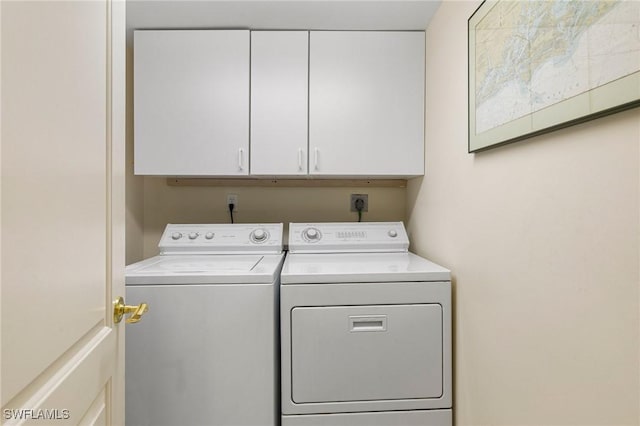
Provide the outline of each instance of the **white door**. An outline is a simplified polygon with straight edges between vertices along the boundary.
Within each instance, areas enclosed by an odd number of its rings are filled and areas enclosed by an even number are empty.
[[[208,175],[229,176],[248,175],[249,135],[249,83],[250,39],[248,30],[171,30],[149,31],[142,30],[134,33],[134,127],[135,173],[145,175]]]
[[[1,386],[2,424],[124,424],[124,323],[114,325],[112,299],[124,293],[124,148],[125,6],[124,1],[56,2],[0,1],[1,57],[1,210]]]
[[[415,176],[424,174],[424,93],[425,43],[424,32],[408,32],[310,31],[309,92],[309,124],[310,174],[332,176]]]
[[[308,99],[308,31],[251,31],[251,175],[291,176],[307,175]]]

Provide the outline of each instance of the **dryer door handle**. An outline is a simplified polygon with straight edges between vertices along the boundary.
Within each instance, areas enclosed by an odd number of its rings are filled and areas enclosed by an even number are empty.
[[[349,332],[360,332],[383,331],[387,330],[387,315],[372,315],[370,316],[349,316]]]

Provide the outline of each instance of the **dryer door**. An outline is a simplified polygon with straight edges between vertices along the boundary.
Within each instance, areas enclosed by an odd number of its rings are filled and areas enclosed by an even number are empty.
[[[405,304],[395,305],[296,307],[291,312],[292,401],[299,404],[310,403],[440,398],[443,393],[443,312],[441,304]]]

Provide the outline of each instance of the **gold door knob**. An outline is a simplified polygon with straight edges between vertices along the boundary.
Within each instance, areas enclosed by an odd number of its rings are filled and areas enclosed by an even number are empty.
[[[146,303],[142,303],[136,306],[125,305],[123,297],[119,297],[118,299],[114,300],[114,314],[113,318],[115,323],[120,323],[122,319],[125,314],[132,314],[126,319],[126,323],[135,323],[139,322],[141,318],[148,310],[148,306]]]

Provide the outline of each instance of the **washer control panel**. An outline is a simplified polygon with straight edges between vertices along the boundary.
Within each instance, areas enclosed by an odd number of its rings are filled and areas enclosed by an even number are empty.
[[[246,252],[269,254],[282,252],[283,223],[275,224],[168,224],[159,242],[160,254],[166,254],[220,254]]]
[[[408,252],[409,240],[402,222],[345,222],[343,223],[291,223],[289,227],[289,252],[294,253],[329,253],[382,252]]]

